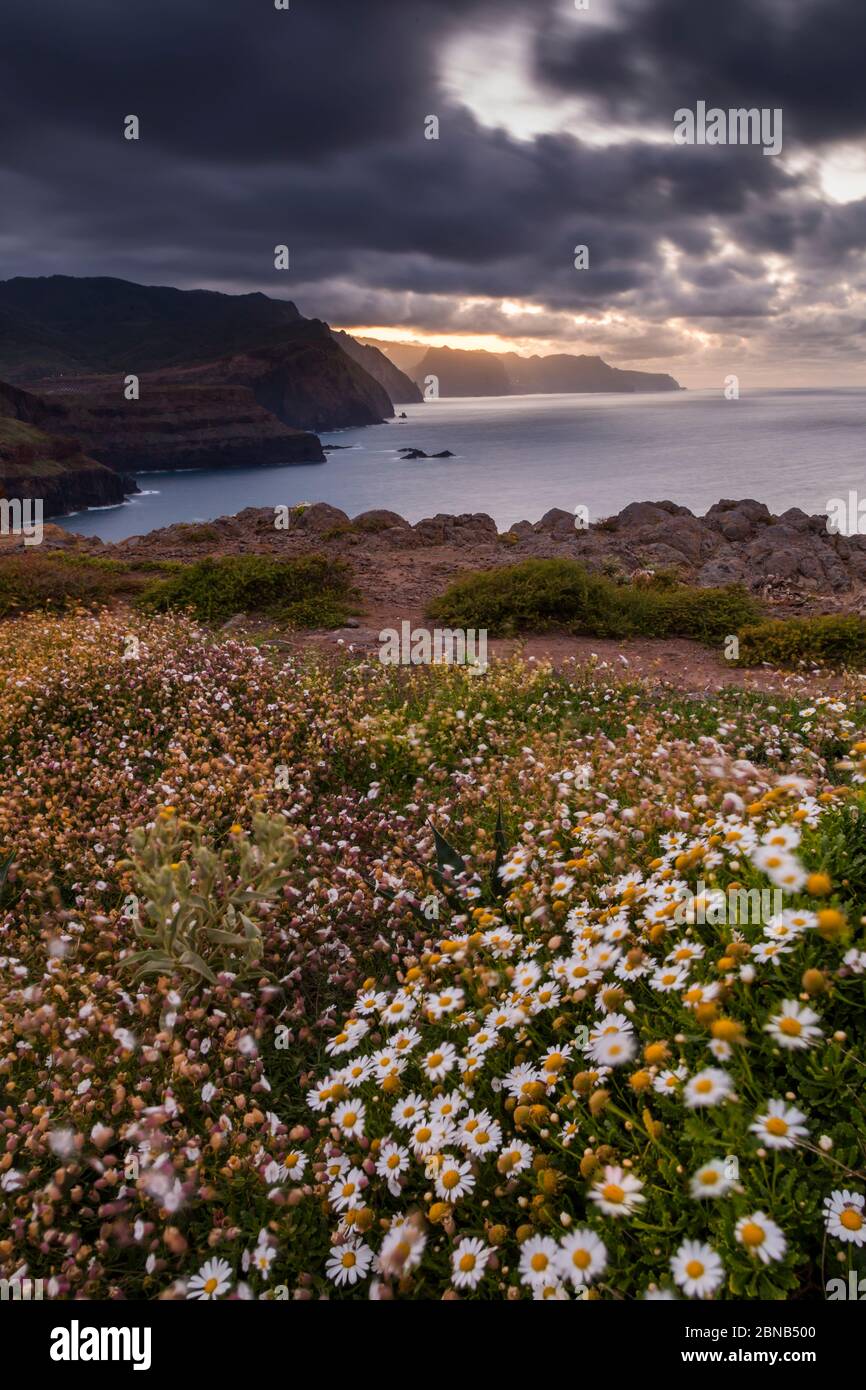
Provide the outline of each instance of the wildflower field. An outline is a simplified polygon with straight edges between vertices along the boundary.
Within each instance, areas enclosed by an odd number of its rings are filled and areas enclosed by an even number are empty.
[[[0,654],[0,1203],[0,1276],[42,1278],[60,1299],[645,1299],[827,1299],[830,1281],[866,1274],[866,1053],[863,1046],[866,993],[866,705],[854,680],[829,697],[807,697],[792,678],[775,696],[731,690],[712,696],[514,659],[478,674],[277,658],[176,617],[74,613],[9,622]]]

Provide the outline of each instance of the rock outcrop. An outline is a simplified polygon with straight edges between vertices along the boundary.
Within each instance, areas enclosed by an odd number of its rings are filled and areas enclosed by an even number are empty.
[[[364,591],[386,604],[399,595],[421,605],[459,571],[520,562],[531,557],[571,556],[593,571],[626,578],[650,570],[666,569],[682,580],[709,588],[739,581],[780,611],[866,611],[866,537],[829,534],[826,517],[810,516],[793,509],[778,517],[753,499],[720,501],[701,517],[671,501],[632,503],[615,516],[577,530],[573,513],[554,507],[537,522],[521,521],[501,533],[489,514],[438,514],[411,525],[395,513],[380,508],[352,518],[343,510],[321,502],[291,511],[288,529],[277,528],[274,509],[254,508],[207,523],[206,529],[178,525],[106,546],[106,553],[131,552],[149,558],[185,559],[202,555],[202,531],[208,532],[205,553],[302,553],[314,550],[348,557]]]

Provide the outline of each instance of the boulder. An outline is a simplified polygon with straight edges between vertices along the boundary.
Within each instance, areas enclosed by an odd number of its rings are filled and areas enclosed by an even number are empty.
[[[347,513],[326,503],[319,502],[291,512],[291,529],[317,533],[323,533],[339,526],[348,526],[350,520]]]
[[[687,508],[669,501],[658,502],[637,502],[629,504],[612,519],[614,525],[608,524],[608,528],[617,531],[649,525],[666,524],[672,515],[693,518],[693,513]]]
[[[546,532],[557,535],[568,535],[575,531],[575,514],[559,508],[552,508],[546,512],[540,520],[533,528],[537,533]]]
[[[361,513],[354,518],[352,524],[357,529],[370,532],[379,532],[396,528],[410,529],[410,524],[398,514],[386,509],[372,509]]]

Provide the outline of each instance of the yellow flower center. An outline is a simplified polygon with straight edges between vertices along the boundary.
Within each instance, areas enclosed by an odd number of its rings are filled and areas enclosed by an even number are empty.
[[[765,1238],[765,1231],[756,1222],[749,1222],[742,1228],[741,1235],[742,1242],[747,1246],[756,1247],[761,1245]]]
[[[693,1259],[685,1266],[685,1271],[691,1279],[697,1279],[701,1277],[705,1271],[705,1267],[701,1261]]]
[[[463,1272],[469,1272],[475,1269],[476,1259],[474,1255],[467,1253],[462,1256],[459,1262],[459,1269]]]
[[[575,1266],[580,1269],[585,1269],[591,1264],[591,1257],[589,1252],[584,1249],[578,1249],[573,1252],[572,1261]]]
[[[622,1203],[626,1197],[623,1188],[616,1184],[611,1183],[604,1186],[602,1190],[602,1195],[605,1200],[612,1203]]]
[[[416,1133],[416,1141],[422,1143],[427,1143],[432,1136],[432,1130],[428,1127],[421,1127]]]
[[[428,1065],[433,1068],[439,1067],[443,1061],[443,1057],[441,1053],[433,1053],[428,1059]]]
[[[218,1286],[218,1280],[215,1278],[210,1278],[205,1283],[203,1287],[205,1293],[209,1295],[213,1293]]]
[[[782,1018],[779,1024],[779,1031],[788,1036],[800,1036],[802,1025],[798,1019],[786,1016]]]
[[[538,1252],[531,1257],[531,1266],[534,1272],[542,1272],[548,1267],[549,1261],[547,1256],[543,1252]]]
[[[350,1251],[346,1251],[341,1258],[341,1263],[344,1268],[349,1269],[353,1268],[357,1262],[356,1255]]]
[[[349,1111],[345,1113],[342,1121],[343,1127],[350,1128],[357,1122],[357,1113]]]
[[[720,1178],[717,1170],[707,1169],[700,1174],[700,1182],[704,1185],[711,1186],[716,1184]]]
[[[785,1120],[777,1116],[773,1116],[768,1119],[765,1126],[768,1133],[777,1136],[785,1136],[788,1132],[789,1126]]]
[[[460,1176],[458,1170],[447,1170],[442,1176],[442,1184],[447,1190],[451,1190],[459,1184]]]
[[[848,1208],[841,1214],[840,1219],[841,1224],[848,1230],[853,1231],[861,1231],[863,1224],[863,1218],[860,1212],[854,1209]]]

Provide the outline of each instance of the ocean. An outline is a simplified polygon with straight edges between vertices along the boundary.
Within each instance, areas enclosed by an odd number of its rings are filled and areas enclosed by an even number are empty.
[[[866,487],[866,388],[749,390],[736,400],[726,400],[720,390],[638,395],[571,395],[449,399],[404,407],[408,419],[321,435],[324,444],[343,445],[321,465],[137,474],[142,493],[121,506],[76,513],[59,521],[70,529],[112,541],[179,522],[205,521],[244,509],[325,501],[353,515],[372,508],[389,508],[412,522],[436,513],[488,512],[502,530],[522,519],[537,521],[547,509],[587,507],[591,521],[611,515],[631,501],[670,499],[699,513],[721,498],[756,498],[776,513],[796,505],[808,512],[826,512],[829,499]],[[449,448],[454,458],[402,461],[396,450],[404,445],[432,453]]]

